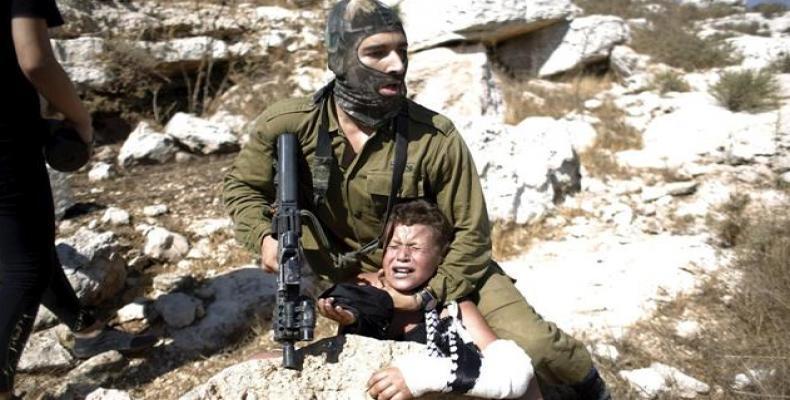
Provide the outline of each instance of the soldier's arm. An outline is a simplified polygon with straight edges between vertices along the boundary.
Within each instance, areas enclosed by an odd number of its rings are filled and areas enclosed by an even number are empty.
[[[272,127],[264,116],[260,116],[252,123],[249,130],[250,139],[237,157],[231,170],[226,176],[224,181],[223,196],[224,203],[234,223],[237,239],[248,249],[256,254],[260,254],[262,241],[264,237],[272,233],[271,221],[272,213],[271,206],[276,198],[276,188],[274,182],[274,168],[273,163],[275,159]]]
[[[429,286],[441,301],[457,300],[470,294],[485,275],[490,259],[491,250],[490,233],[490,225],[479,177],[470,153],[460,134],[453,128],[446,138],[447,144],[440,153],[431,169],[431,182],[435,192],[437,204],[453,226],[454,238],[444,262],[440,265],[436,276],[430,281]]]

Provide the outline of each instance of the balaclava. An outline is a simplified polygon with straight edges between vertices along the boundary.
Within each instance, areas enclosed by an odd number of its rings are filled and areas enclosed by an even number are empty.
[[[360,7],[350,19],[345,18],[350,4],[360,0],[342,0],[333,7],[329,15],[326,31],[326,44],[330,69],[336,76],[334,90],[335,99],[339,106],[354,119],[367,126],[378,127],[392,118],[398,113],[405,99],[406,89],[404,81],[407,59],[402,60],[404,64],[404,75],[392,75],[374,69],[363,64],[358,58],[358,47],[365,38],[378,33],[387,32],[400,32],[405,34],[400,19],[394,11],[376,0],[363,0],[366,7]],[[383,96],[378,93],[380,86],[393,84],[402,86],[400,96]]]

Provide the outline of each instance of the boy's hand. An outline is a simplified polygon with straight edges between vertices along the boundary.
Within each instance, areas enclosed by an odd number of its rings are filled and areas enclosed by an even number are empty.
[[[368,394],[373,398],[379,400],[404,400],[413,399],[413,395],[409,389],[401,372],[397,367],[391,367],[378,371],[372,375],[368,382]]]
[[[318,299],[317,304],[317,309],[321,315],[329,319],[336,321],[340,326],[344,326],[354,324],[356,321],[354,314],[340,306],[336,306],[333,304],[334,298],[326,298],[324,299]]]

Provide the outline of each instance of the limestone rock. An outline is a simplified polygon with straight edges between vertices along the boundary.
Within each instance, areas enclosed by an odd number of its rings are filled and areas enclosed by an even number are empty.
[[[228,218],[212,218],[210,219],[203,219],[195,221],[188,226],[187,230],[197,236],[202,238],[211,236],[221,231],[230,229],[233,225],[231,220]]]
[[[114,226],[125,225],[130,225],[131,218],[128,212],[122,209],[115,207],[109,207],[102,216],[101,221],[102,223],[109,224]]]
[[[144,207],[143,210],[144,215],[151,217],[156,217],[168,213],[169,209],[167,205],[163,204],[153,205]]]
[[[206,306],[205,315],[200,321],[188,327],[172,331],[171,334],[177,347],[188,350],[207,351],[214,351],[225,346],[240,333],[249,328],[256,318],[269,318],[273,309],[274,298],[276,291],[276,275],[265,273],[257,267],[237,269],[216,277],[207,285],[214,294],[214,299]]]
[[[132,397],[126,392],[118,390],[113,389],[109,389],[99,388],[88,394],[85,400],[132,400]]]
[[[53,393],[55,398],[66,400],[72,400],[83,399],[89,394],[114,377],[124,373],[127,360],[118,351],[109,351],[97,355],[87,360],[64,376],[61,384],[57,386]]]
[[[143,254],[155,259],[174,263],[182,259],[189,252],[189,244],[186,238],[182,235],[168,231],[167,229],[159,227],[154,227],[145,234],[146,240],[143,251]]]
[[[487,0],[471,2],[461,2],[453,0],[438,0],[427,2],[419,0],[404,0],[398,5],[410,45],[411,50],[419,50],[449,42],[461,41],[495,43],[514,36],[539,29],[554,22],[566,19],[577,9],[569,0],[536,0],[527,2],[511,0]]]
[[[120,323],[124,323],[128,322],[141,320],[145,320],[147,315],[147,308],[150,303],[144,299],[138,299],[133,302],[126,305],[117,310],[116,314]]]
[[[59,343],[55,327],[47,330],[35,333],[29,339],[18,365],[18,370],[22,372],[40,372],[50,370],[57,370],[71,367],[75,362],[74,357]]]
[[[101,61],[101,57],[107,50],[106,40],[99,37],[88,37],[86,36],[73,39],[61,40],[54,39],[50,41],[56,58],[61,64],[73,82],[78,86],[95,89],[101,88],[111,81],[112,77]]]
[[[112,169],[112,165],[104,162],[96,162],[91,169],[88,174],[89,181],[94,182],[103,181],[108,179],[114,176],[114,172]]]
[[[216,124],[189,114],[183,113],[178,113],[174,115],[165,128],[165,133],[176,139],[180,143],[193,152],[201,154],[207,154],[231,152],[239,149],[238,140],[227,126]]]
[[[616,73],[621,77],[629,77],[640,71],[644,71],[651,57],[637,53],[630,47],[623,45],[617,45],[611,50],[610,59],[610,64],[615,73]]]
[[[706,394],[710,391],[710,387],[706,384],[695,379],[683,373],[676,368],[659,363],[652,363],[650,367],[637,370],[627,371],[620,371],[620,376],[631,384],[640,394],[644,398],[654,398],[663,392],[668,392],[679,397],[689,399],[694,398],[699,394]]]
[[[423,106],[449,116],[451,120],[473,116],[484,116],[503,121],[505,109],[500,85],[495,78],[493,70],[486,54],[486,49],[481,45],[451,48],[443,47],[427,50],[410,56],[407,83],[410,91],[416,93],[414,100]]]
[[[580,175],[578,158],[573,149],[564,124],[551,118],[536,117],[527,119],[515,127],[483,119],[471,121],[461,128],[480,175],[490,218],[523,223],[541,221],[553,207],[554,201],[580,189]]]
[[[41,305],[35,319],[33,330],[35,332],[50,328],[56,326],[59,322],[57,317],[49,310]]]
[[[541,30],[509,40],[497,46],[495,53],[498,61],[514,74],[520,76],[533,76],[546,77],[577,69],[587,64],[607,60],[612,49],[617,45],[625,43],[630,37],[629,29],[625,21],[618,17],[610,16],[589,16],[555,24]]]
[[[299,393],[301,398],[307,398],[319,400],[361,400],[370,399],[366,392],[366,383],[372,374],[382,368],[387,366],[398,356],[425,350],[424,346],[413,342],[402,342],[382,341],[354,335],[347,335],[324,339],[298,350],[306,356],[301,372],[282,368],[280,358],[248,361],[226,369],[180,398],[182,400],[209,400],[251,398],[264,399],[293,398],[295,393]],[[442,400],[457,399],[458,395],[448,394],[430,394],[420,398],[430,400]]]
[[[96,305],[115,296],[125,286],[126,272],[125,261],[120,253],[120,247],[115,236],[112,232],[99,233],[86,228],[80,228],[73,236],[58,241],[57,246],[58,257],[70,282],[83,304],[88,305]]]
[[[155,131],[147,122],[140,122],[133,132],[129,136],[124,143],[120,151],[117,159],[120,166],[127,168],[137,164],[143,164],[164,163],[172,160],[177,150],[175,143],[172,137]]]
[[[676,325],[675,334],[679,337],[684,339],[691,340],[698,338],[701,332],[701,326],[699,322],[691,320],[686,321],[681,321]]]

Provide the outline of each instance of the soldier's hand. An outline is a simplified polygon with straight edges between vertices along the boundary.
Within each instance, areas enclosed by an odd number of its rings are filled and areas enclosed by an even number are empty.
[[[277,256],[278,250],[278,242],[271,234],[264,237],[261,247],[261,267],[265,272],[272,273],[278,272]]]
[[[317,308],[320,314],[327,318],[334,320],[341,326],[351,325],[357,321],[353,313],[339,306],[335,306],[333,302],[335,299],[331,298],[326,298],[318,299],[317,304]]]
[[[368,285],[373,286],[380,289],[384,289],[383,276],[383,270],[379,270],[378,272],[363,272],[359,273],[356,277],[356,283],[359,285]]]
[[[382,400],[403,400],[414,399],[413,395],[409,389],[401,372],[397,367],[389,367],[373,374],[367,383],[368,387],[368,393],[373,399]]]

